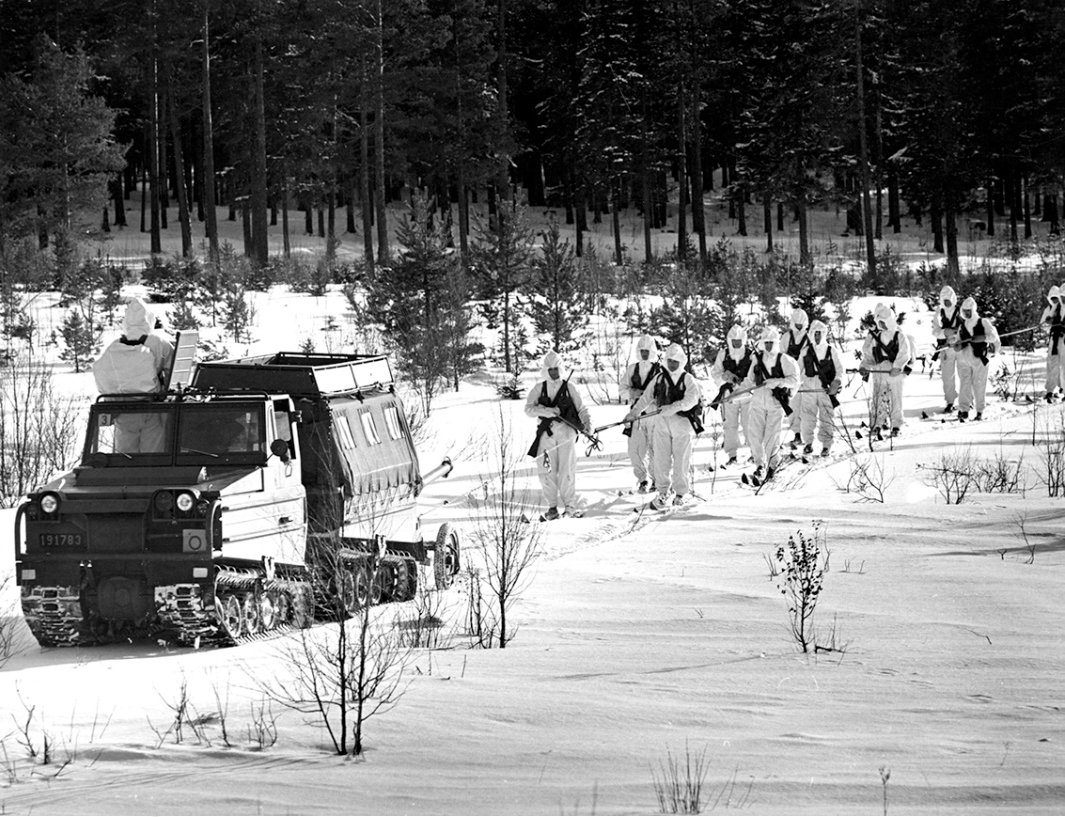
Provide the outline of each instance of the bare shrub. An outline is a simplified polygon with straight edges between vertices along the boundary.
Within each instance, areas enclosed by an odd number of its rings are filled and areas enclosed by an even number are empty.
[[[931,465],[920,465],[920,469],[925,472],[923,479],[926,484],[935,488],[947,504],[960,504],[969,492],[978,486],[977,473],[978,469],[970,448],[941,453]]]
[[[324,569],[315,579],[326,592],[315,594],[320,598],[333,598],[337,606],[336,623],[317,628],[296,630],[281,641],[277,649],[282,669],[275,677],[254,679],[267,699],[283,707],[309,716],[309,722],[324,726],[336,754],[357,757],[364,753],[365,724],[374,717],[395,708],[406,689],[405,674],[411,658],[410,648],[405,644],[397,621],[385,620],[384,613],[375,616],[370,605],[363,605],[348,619],[341,593],[327,594],[328,588],[338,586],[336,579],[345,568],[339,556],[331,563],[323,558]],[[379,560],[375,559],[370,570],[369,587],[375,582]]]
[[[471,588],[471,597],[476,599],[479,632],[478,646],[497,646],[504,649],[514,637],[517,629],[507,617],[531,578],[532,570],[541,553],[541,529],[529,521],[537,512],[529,492],[519,480],[520,458],[525,454],[514,444],[511,431],[500,410],[493,449],[488,457],[494,471],[485,477],[486,495],[483,513],[471,519],[472,538],[477,556],[481,562],[482,570],[469,575],[480,585],[475,589]]]
[[[13,579],[9,576],[5,576],[0,581],[0,668],[4,667],[9,660],[20,652],[18,633],[19,621],[16,608],[18,603],[13,604],[7,601]]]
[[[216,713],[200,714],[190,703],[187,678],[183,675],[176,695],[170,700],[160,694],[160,698],[172,713],[171,721],[163,728],[158,728],[149,721],[149,725],[158,738],[157,749],[169,738],[176,744],[181,744],[188,738],[194,740],[197,745],[212,745],[206,731],[207,725],[219,718]]]
[[[853,493],[859,496],[861,501],[884,503],[888,489],[895,479],[894,474],[888,475],[885,468],[884,457],[873,454],[854,456],[850,461],[850,471],[846,482],[843,486],[836,482],[837,487],[847,493]]]
[[[667,750],[665,762],[659,761],[657,770],[652,769],[652,779],[660,813],[667,814],[701,814],[704,804],[706,778],[709,770],[706,746],[698,754],[694,754],[686,742],[683,757],[673,755],[671,751]]]
[[[1040,464],[1038,475],[1039,479],[1047,487],[1047,497],[1054,498],[1065,495],[1065,439],[1051,437],[1041,445],[1039,452]]]
[[[444,605],[444,595],[426,586],[419,586],[415,598],[410,602],[414,609],[413,617],[403,622],[400,631],[400,636],[404,646],[413,649],[422,648],[435,649],[449,644],[451,640],[451,632],[444,632],[443,625],[442,609]]]
[[[1026,564],[1034,564],[1036,552],[1036,544],[1030,540],[1027,530],[1027,526],[1028,518],[1026,513],[1019,513],[1015,515],[1014,524],[1018,530],[1027,550],[1029,555]]]
[[[256,704],[250,704],[252,720],[247,729],[248,741],[253,747],[261,751],[276,744],[278,737],[278,732],[276,722],[278,717],[273,713],[272,703],[265,696]]]
[[[1015,460],[1006,456],[1000,451],[993,457],[981,460],[976,465],[975,479],[979,490],[984,493],[1024,493],[1028,488],[1020,482],[1024,459],[1023,453]]]
[[[0,507],[11,507],[35,487],[45,482],[55,473],[66,469],[71,462],[76,440],[80,410],[78,398],[64,395],[57,389],[52,371],[43,361],[35,359],[30,352],[20,351],[7,366],[0,367]]]
[[[812,532],[809,536],[801,530],[790,536],[787,543],[778,547],[774,557],[781,568],[777,586],[786,598],[790,633],[805,654],[815,645],[816,634],[813,625],[813,616],[821,594],[825,571],[826,535],[820,521],[815,519]]]

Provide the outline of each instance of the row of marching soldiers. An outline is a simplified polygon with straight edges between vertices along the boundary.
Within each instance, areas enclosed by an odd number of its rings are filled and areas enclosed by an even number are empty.
[[[821,456],[829,456],[836,434],[836,412],[845,369],[839,351],[829,341],[828,326],[796,308],[782,337],[775,327],[764,327],[753,345],[743,325],[732,326],[710,372],[720,391],[708,405],[722,412],[726,466],[737,465],[741,426],[755,467],[751,477],[756,484],[772,477],[779,464],[785,425],[789,430],[791,448],[809,457],[819,442]],[[624,420],[630,458],[639,493],[655,493],[651,508],[686,504],[691,494],[690,465],[695,436],[702,431],[703,392],[699,381],[686,370],[687,357],[681,346],[672,343],[661,356],[651,335],[642,335],[637,344],[637,360],[628,366],[620,385],[621,399],[631,407]],[[530,454],[538,458],[540,478],[548,504],[547,520],[559,517],[558,504],[567,514],[578,515],[575,486],[575,444],[578,433],[593,434],[589,414],[577,394],[562,377],[562,359],[553,351],[544,359],[544,381],[529,394],[525,413],[541,421]],[[972,297],[958,305],[953,290],[946,286],[933,322],[948,411],[958,402],[958,419],[967,419],[972,408],[979,420],[984,408],[988,363],[1001,341],[992,322],[980,316]],[[903,383],[916,354],[912,340],[900,329],[894,310],[884,304],[876,305],[857,371],[871,386],[869,426],[878,437],[882,426],[898,437],[903,425]],[[1065,294],[1053,290],[1042,322],[1051,326],[1052,343],[1048,360],[1048,401],[1055,386],[1065,386]]]

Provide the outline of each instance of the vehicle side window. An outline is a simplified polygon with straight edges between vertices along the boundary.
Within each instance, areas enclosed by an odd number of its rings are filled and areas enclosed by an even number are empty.
[[[385,408],[385,420],[389,435],[392,440],[396,440],[402,438],[402,428],[397,406],[392,405]]]
[[[374,418],[370,410],[360,412],[360,418],[367,441],[370,445],[379,445],[381,441]]]
[[[343,412],[333,412],[333,425],[341,448],[348,450],[355,448],[355,442],[350,428],[348,424],[348,418]]]

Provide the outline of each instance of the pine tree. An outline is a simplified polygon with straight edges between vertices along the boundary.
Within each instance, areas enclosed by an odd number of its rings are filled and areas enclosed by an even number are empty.
[[[73,364],[75,372],[79,373],[88,367],[99,351],[101,345],[99,335],[90,322],[86,321],[78,309],[71,309],[64,318],[60,331],[65,347],[60,353],[60,358]]]
[[[542,244],[541,254],[534,260],[531,288],[535,295],[530,303],[530,314],[538,333],[550,335],[553,349],[561,352],[572,350],[577,343],[576,333],[587,325],[590,307],[581,276],[582,270],[568,241],[562,240],[557,220],[551,217],[546,230],[540,233]]]

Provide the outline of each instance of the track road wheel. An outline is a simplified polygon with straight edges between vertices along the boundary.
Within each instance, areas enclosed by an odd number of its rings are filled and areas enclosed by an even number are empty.
[[[450,588],[459,570],[460,546],[458,533],[452,529],[449,523],[445,523],[439,528],[435,543],[433,564],[436,589],[443,590]]]
[[[262,630],[266,632],[271,630],[278,624],[276,598],[276,594],[272,591],[264,591],[259,594],[257,599],[259,610],[259,618]]]
[[[216,610],[222,630],[231,640],[236,641],[242,636],[244,618],[239,599],[235,595],[225,594],[216,597]]]
[[[241,604],[243,616],[243,629],[245,634],[249,636],[259,634],[261,627],[260,605],[252,593],[248,593],[245,597]]]

